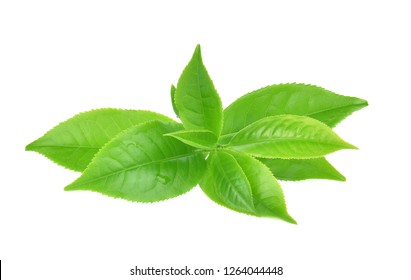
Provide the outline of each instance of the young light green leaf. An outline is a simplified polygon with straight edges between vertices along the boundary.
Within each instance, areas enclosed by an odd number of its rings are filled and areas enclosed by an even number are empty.
[[[230,153],[234,156],[237,161],[246,175],[252,189],[254,203],[256,211],[256,215],[262,217],[276,217],[288,222],[296,224],[296,222],[288,213],[283,192],[279,183],[267,167],[257,160],[243,153],[236,153],[232,151]]]
[[[323,123],[309,117],[292,115],[278,115],[264,118],[246,127],[240,131],[233,137],[228,146],[232,149],[244,152],[258,157],[290,159],[288,158],[302,159],[320,157],[341,149],[355,149],[356,147],[344,141],[327,126]]]
[[[171,198],[182,194],[188,191],[197,184],[202,177],[206,166],[204,156],[200,153],[196,152],[190,147],[171,137],[166,137],[162,135],[182,129],[181,125],[174,122],[166,122],[154,121],[135,126],[121,133],[101,149],[81,176],[64,190],[90,190],[110,196],[133,201],[148,202],[153,202]]]
[[[166,136],[170,136],[175,138],[189,145],[197,148],[202,149],[208,150],[216,146],[217,138],[214,133],[211,132],[207,130],[182,130],[174,132],[170,133],[164,135]]]
[[[178,110],[175,103],[175,93],[176,89],[174,85],[171,85],[170,95],[173,109],[175,114],[178,118],[179,116]]]
[[[332,166],[323,156],[319,158],[309,159],[275,159],[259,158],[259,160],[268,167],[276,178],[280,180],[291,181],[296,181],[310,179],[325,179],[341,181],[346,181],[345,177]]]
[[[100,148],[120,132],[132,126],[153,120],[172,121],[171,119],[163,115],[154,112],[139,110],[128,110],[105,108],[85,112],[78,114],[71,118],[61,123],[49,131],[43,136],[27,146],[26,150],[31,151],[35,151],[45,156],[55,162],[67,168],[77,171],[83,171],[87,166]]]
[[[261,217],[273,217],[281,219],[291,223],[296,223],[294,219],[288,214],[283,193],[279,184],[266,166],[257,160],[245,154],[231,151],[229,152],[220,150],[211,154],[210,158],[207,160],[209,165],[207,174],[200,184],[203,191],[215,202],[230,209],[240,212]],[[238,199],[239,195],[233,195],[239,192],[243,192],[242,199]],[[244,204],[245,198],[247,198],[247,202]],[[250,200],[251,195],[252,203]]]
[[[200,47],[199,44],[196,48],[191,60],[184,70],[178,81],[174,99],[179,116],[185,128],[189,130],[208,130],[212,132],[218,137],[221,132],[223,119],[222,104],[219,96],[212,82],[202,61]]]
[[[303,84],[280,84],[273,85],[254,91],[239,98],[224,110],[224,124],[222,134],[224,136],[221,141],[227,144],[234,134],[246,126],[262,118],[270,116],[286,114],[309,116],[322,122],[332,127],[354,112],[368,105],[367,101],[358,98],[339,95],[332,92],[316,86]]]
[[[218,151],[210,154],[208,159],[207,174],[205,178],[200,185],[202,189],[210,199],[221,205],[236,211],[251,214],[255,214],[255,209],[253,201],[251,187],[242,169],[233,156],[223,151]]]

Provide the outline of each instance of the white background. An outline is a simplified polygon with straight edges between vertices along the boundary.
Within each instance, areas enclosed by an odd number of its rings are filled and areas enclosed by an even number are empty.
[[[129,1],[3,1],[0,5],[0,112],[1,119],[0,254],[4,279],[133,279],[128,270],[136,265],[164,268],[171,266],[207,267],[221,269],[225,266],[284,266],[285,274],[281,279],[411,279],[410,215],[411,211],[410,156],[410,76],[411,72],[410,11],[405,1],[326,1],[322,2],[300,1]],[[289,211],[298,222],[297,226],[277,220],[255,218],[233,212],[214,204],[197,188],[178,198],[156,204],[137,204],[88,192],[64,192],[63,188],[79,175],[56,165],[38,154],[24,151],[24,147],[58,123],[81,111],[104,107],[147,109],[173,116],[169,98],[170,84],[176,82],[197,43],[201,44],[205,63],[225,106],[243,94],[269,84],[288,82],[312,83],[345,95],[357,96],[369,100],[370,106],[354,114],[335,129],[343,138],[359,147],[359,151],[346,150],[330,155],[329,160],[348,178],[346,183],[317,180],[283,184]],[[225,276],[214,276],[203,279],[221,279]],[[259,276],[254,279],[268,279],[276,277]]]

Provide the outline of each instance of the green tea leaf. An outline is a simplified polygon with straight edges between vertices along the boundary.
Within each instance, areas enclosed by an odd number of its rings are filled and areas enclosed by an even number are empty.
[[[339,95],[332,92],[316,86],[303,84],[279,84],[266,87],[247,94],[239,98],[224,110],[224,123],[222,135],[226,135],[220,140],[224,143],[228,143],[231,137],[237,132],[248,125],[262,118],[270,116],[286,114],[309,116],[322,122],[332,127],[354,112],[368,105],[367,101],[358,98]]]
[[[200,47],[198,44],[191,60],[184,70],[178,82],[174,98],[179,116],[185,128],[189,130],[208,130],[219,136],[221,132],[223,119],[222,104],[219,96],[212,82],[202,61]]]
[[[233,137],[228,146],[232,149],[244,152],[258,157],[279,158],[287,159],[291,158],[300,159],[320,157],[341,149],[355,149],[356,147],[344,141],[327,126],[323,123],[309,117],[292,115],[279,115],[264,118],[246,127],[240,131]]]
[[[296,222],[288,213],[283,192],[279,183],[267,167],[257,160],[243,153],[235,153],[231,151],[247,177],[252,189],[254,203],[256,211],[256,215],[262,217],[276,217],[288,222],[296,224]]]
[[[178,110],[175,103],[175,93],[176,89],[174,85],[172,85],[171,88],[170,93],[172,105],[174,112],[175,113],[178,118],[179,116]]]
[[[345,177],[339,172],[324,158],[320,157],[321,158],[307,159],[273,159],[259,158],[259,160],[268,167],[276,178],[280,180],[291,181],[296,181],[310,179],[325,179],[341,181],[346,181]]]
[[[261,217],[273,217],[281,219],[291,223],[296,223],[294,219],[288,214],[283,193],[279,184],[266,166],[257,160],[243,153],[233,152],[220,151],[212,153],[208,161],[209,168],[207,174],[200,184],[201,188],[212,200],[221,205],[233,210],[244,213]],[[240,193],[243,195],[236,195]]]
[[[206,178],[200,184],[202,189],[210,199],[221,205],[237,211],[249,214],[255,214],[255,208],[253,202],[251,187],[242,169],[233,156],[223,151],[219,151],[211,153],[207,161],[208,165]]]
[[[154,121],[135,126],[121,133],[101,149],[81,176],[64,190],[90,190],[110,196],[133,201],[148,202],[160,201],[180,195],[188,191],[197,184],[202,177],[206,166],[204,156],[190,147],[171,137],[164,137],[163,134],[181,130],[182,126],[174,122],[165,122]]]
[[[217,138],[214,133],[211,132],[207,130],[180,130],[182,131],[178,131],[171,133],[165,134],[165,136],[170,136],[175,138],[189,145],[197,148],[202,149],[208,150],[216,146]]]
[[[132,126],[153,120],[172,121],[171,119],[163,115],[154,112],[139,110],[126,110],[105,108],[85,112],[78,114],[71,118],[61,123],[49,131],[43,136],[27,146],[25,150],[35,151],[45,156],[55,162],[67,168],[77,171],[83,171],[87,166],[100,148],[120,132]]]

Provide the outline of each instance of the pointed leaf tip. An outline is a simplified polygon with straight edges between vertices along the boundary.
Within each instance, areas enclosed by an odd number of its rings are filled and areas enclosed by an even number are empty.
[[[335,178],[337,181],[346,182],[346,177],[340,173],[338,177]]]
[[[197,44],[194,52],[193,57],[199,57],[201,60],[201,49],[200,44]]]
[[[38,139],[33,141],[25,146],[25,151],[33,151],[37,152],[39,147],[39,139],[42,139],[40,138]]]
[[[288,222],[295,225],[298,225],[297,221],[293,218],[290,216],[286,217],[284,217],[284,221]]]
[[[89,189],[88,189],[86,185],[77,183],[77,180],[75,180],[75,181],[68,185],[64,187],[64,191],[84,191],[88,190],[98,192],[97,190]]]
[[[41,152],[39,150],[38,140],[36,140],[30,143],[26,146],[25,147],[25,151],[30,151],[39,152],[41,155]]]
[[[346,141],[344,146],[346,149],[350,149],[359,150],[359,148],[347,142]]]
[[[258,158],[258,160],[264,164],[270,169],[272,173],[277,179],[287,181],[298,181],[310,179],[324,179],[341,181],[345,181],[345,177],[327,161],[323,156],[319,158],[305,159],[278,159]]]
[[[73,183],[68,185],[64,187],[64,191],[71,191],[76,189],[73,187],[74,183],[73,181]]]
[[[31,143],[25,146],[25,151],[32,151],[32,144],[34,143]]]

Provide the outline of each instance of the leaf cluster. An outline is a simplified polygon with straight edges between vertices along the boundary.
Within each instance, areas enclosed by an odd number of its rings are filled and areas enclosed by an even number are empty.
[[[27,146],[26,150],[35,151],[69,169],[82,172],[81,176],[64,190],[86,190],[98,192],[112,197],[141,202],[154,202],[176,197],[188,191],[198,184],[207,196],[215,202],[232,210],[255,216],[278,218],[291,223],[296,222],[288,213],[282,189],[277,180],[327,179],[345,181],[344,177],[323,156],[342,149],[356,149],[341,138],[331,129],[337,124],[352,113],[366,106],[368,102],[358,98],[339,95],[316,86],[303,84],[281,84],[269,86],[244,95],[224,109],[218,93],[202,61],[200,46],[197,46],[191,59],[181,75],[176,87],[171,86],[171,98],[173,109],[181,123],[158,113],[141,110],[99,109],[81,113],[66,121],[61,123]]]

